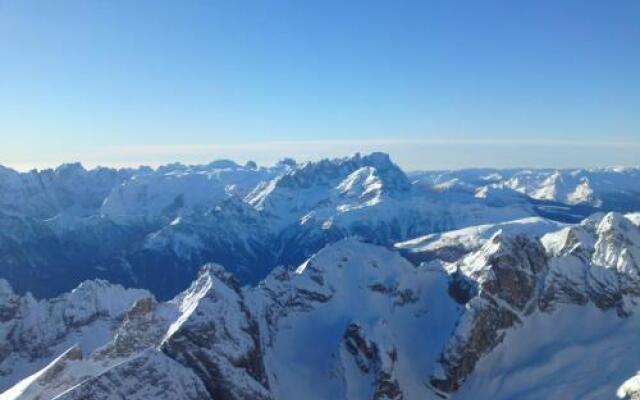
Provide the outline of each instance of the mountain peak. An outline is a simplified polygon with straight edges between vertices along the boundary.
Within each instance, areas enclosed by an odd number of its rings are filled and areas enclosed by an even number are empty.
[[[298,164],[296,160],[292,158],[286,157],[288,158],[284,158],[277,162],[277,165],[283,166],[294,167]]]
[[[200,269],[199,274],[198,280],[203,279],[213,279],[220,282],[236,291],[240,291],[240,284],[236,277],[231,273],[227,271],[224,267],[216,263],[207,263]]]
[[[392,161],[388,153],[380,152],[373,152],[367,155],[362,156],[363,163],[367,164],[374,167],[381,169],[387,169],[385,168],[395,167],[395,165]],[[360,157],[360,153],[356,153],[357,156]]]
[[[66,163],[62,164],[55,169],[55,174],[64,176],[68,176],[73,174],[87,172],[83,165],[79,162],[75,162],[73,163]]]
[[[185,317],[180,323],[174,324],[174,331],[178,328],[198,306],[202,300],[216,293],[220,296],[225,297],[237,297],[240,290],[240,285],[236,277],[225,270],[221,265],[214,263],[207,263],[199,269],[198,276],[191,286],[176,297],[173,301],[179,308]]]
[[[122,286],[117,284],[112,284],[104,280],[97,279],[83,282],[69,293],[62,296],[65,304],[65,308],[63,312],[65,320],[70,324],[74,324],[91,319],[96,315],[103,315],[115,316],[123,314],[138,298],[152,296],[147,290],[139,289],[126,289]]]
[[[315,185],[321,184],[334,186],[352,173],[364,167],[373,167],[380,179],[390,187],[403,190],[408,190],[411,185],[409,179],[401,169],[391,161],[389,155],[385,153],[376,152],[368,155],[362,156],[359,152],[350,157],[330,159],[323,159],[319,161],[305,163],[294,168],[279,179],[277,185],[283,187],[309,188]]]
[[[617,212],[609,212],[603,216],[599,223],[597,227],[597,233],[604,233],[613,231],[622,232],[633,230],[637,227],[624,215]]]
[[[218,159],[220,160],[215,160],[211,162],[206,166],[210,167],[208,168],[219,169],[238,168],[239,166],[237,163],[231,160],[225,159]]]

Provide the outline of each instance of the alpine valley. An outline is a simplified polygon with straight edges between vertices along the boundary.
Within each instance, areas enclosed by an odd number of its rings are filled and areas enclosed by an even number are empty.
[[[490,399],[640,399],[640,169],[616,168],[563,170],[499,169],[404,172],[383,152],[303,163],[288,158],[270,167],[221,160],[205,165],[171,164],[156,168],[86,170],[79,164],[66,164],[54,169],[22,173],[0,166],[0,400],[260,400],[335,399],[339,400]]]

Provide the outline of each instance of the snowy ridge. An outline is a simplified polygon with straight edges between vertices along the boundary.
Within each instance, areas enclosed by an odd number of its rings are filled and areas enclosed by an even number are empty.
[[[201,166],[170,165],[154,169],[88,171],[77,164],[54,170],[20,174],[7,169],[0,170],[0,187],[9,189],[0,196],[0,263],[0,285],[0,391],[4,399],[279,399],[465,399],[482,397],[495,399],[636,397],[640,282],[640,222],[635,169],[559,170],[474,170],[406,175],[386,154],[375,153],[302,164],[288,160],[267,168],[224,160]],[[593,353],[598,363],[583,363]],[[151,291],[124,288],[142,286]]]
[[[446,261],[455,261],[471,251],[478,249],[497,232],[509,235],[524,234],[531,236],[541,236],[546,233],[559,229],[564,224],[538,217],[531,217],[510,221],[481,225],[440,233],[435,233],[394,244],[394,248],[398,249],[409,258],[416,262],[434,259],[440,259]]]
[[[57,353],[79,343],[82,351],[90,351],[107,342],[113,333],[117,322],[135,301],[151,295],[146,290],[128,289],[102,281],[91,281],[85,282],[71,292],[49,300],[36,301],[30,294],[23,296],[14,295],[6,281],[0,280],[0,315],[0,333],[3,351],[0,360],[0,389],[3,390],[14,384],[21,378],[41,368]]]
[[[211,261],[223,264],[244,283],[256,283],[277,265],[295,266],[328,244],[349,236],[357,236],[374,243],[387,245],[421,235],[483,223],[492,223],[535,215],[538,211],[524,200],[517,204],[499,204],[467,194],[459,196],[437,195],[413,185],[404,172],[383,152],[301,164],[289,160],[267,168],[250,163],[240,166],[230,161],[221,161],[202,166],[169,165],[153,170],[145,167],[134,170],[112,171],[119,178],[101,187],[103,199],[94,202],[80,214],[70,207],[41,205],[51,211],[41,215],[26,209],[17,214],[16,207],[24,202],[17,197],[15,206],[0,206],[0,226],[7,226],[0,233],[0,245],[8,250],[0,254],[0,276],[9,280],[20,293],[31,291],[38,297],[49,297],[71,289],[85,279],[101,278],[126,285],[147,288],[162,300],[169,299],[185,288],[195,277],[200,266]],[[75,166],[79,175],[91,177],[94,172]],[[77,188],[92,187],[88,180]],[[154,274],[151,267],[162,270],[164,274]],[[40,201],[34,194],[27,201]],[[49,277],[56,270],[54,283]],[[85,196],[76,192],[71,198]],[[21,268],[3,268],[17,264]],[[46,172],[32,172],[37,176]]]
[[[76,357],[72,363],[55,362],[47,368],[57,365],[55,379],[41,379],[44,373],[33,376],[19,386],[23,394],[15,399],[33,399],[38,393],[61,399],[76,399],[91,396],[98,398],[116,398],[123,395],[127,398],[142,399],[154,392],[158,399],[269,398],[299,398],[305,387],[317,386],[316,398],[323,398],[329,392],[360,399],[365,393],[427,393],[419,381],[437,355],[438,346],[447,339],[444,331],[432,339],[434,344],[419,351],[410,348],[424,329],[433,329],[445,320],[452,325],[458,306],[446,296],[447,277],[444,271],[419,271],[396,253],[380,247],[364,244],[354,240],[345,240],[322,251],[286,279],[276,270],[262,286],[242,291],[234,278],[217,265],[203,267],[198,278],[188,290],[166,303],[156,303],[150,298],[142,298],[126,313],[111,342],[95,350],[86,358]],[[375,367],[370,372],[375,389],[360,383],[356,357],[349,343],[359,340],[348,328],[360,320],[358,330],[377,351],[370,361]],[[327,323],[334,324],[336,330],[326,331],[327,342],[313,351],[295,348],[311,341],[318,329]],[[309,370],[292,371],[288,366],[296,358],[305,354],[309,357],[323,355],[323,361],[308,364]],[[343,376],[321,384],[315,377],[327,373]],[[171,388],[165,395],[155,387]],[[341,361],[334,358],[331,353],[342,353]],[[354,309],[355,299],[365,300]],[[357,256],[365,253],[370,255],[365,259]]]
[[[231,196],[244,197],[257,185],[287,170],[288,166],[279,164],[272,168],[259,168],[253,163],[240,166],[231,161],[221,160],[204,166],[184,166],[180,164],[163,167],[154,172],[136,174],[118,186],[113,188],[105,199],[100,209],[100,213],[112,216],[151,215],[180,215],[186,213],[200,213],[208,211],[217,203]]]
[[[466,278],[473,289],[466,305],[467,311],[456,328],[456,332],[444,350],[439,366],[432,375],[430,383],[443,392],[455,392],[469,376],[473,376],[474,367],[482,357],[500,346],[510,329],[521,326],[526,329],[531,318],[553,319],[553,317],[536,317],[537,313],[552,313],[566,308],[568,304],[586,305],[630,320],[629,325],[636,321],[638,288],[637,274],[638,270],[634,257],[640,247],[640,230],[628,219],[617,213],[598,215],[584,221],[581,225],[564,228],[558,232],[548,234],[540,241],[520,236],[506,238],[498,233],[480,249],[447,268]]]
[[[481,193],[489,191],[505,191],[512,190],[535,199],[556,201],[568,204],[587,204],[598,207],[611,202],[630,201],[637,207],[640,183],[640,168],[623,168],[611,167],[606,168],[565,170],[525,169],[499,170],[486,169],[413,173],[412,177],[424,185],[442,188],[455,181],[457,185],[464,185]]]
[[[294,269],[276,268],[260,285],[244,287],[219,265],[207,264],[189,288],[166,303],[144,295],[126,310],[104,345],[81,353],[73,349],[39,372],[27,377],[8,393],[22,393],[9,399],[35,399],[39,395],[63,399],[101,398],[214,399],[218,398],[329,399],[410,399],[467,398],[532,399],[553,397],[610,398],[617,393],[632,399],[634,379],[623,385],[639,368],[627,351],[640,352],[637,340],[638,314],[635,255],[640,245],[639,227],[628,217],[618,213],[597,214],[576,225],[552,227],[537,220],[492,226],[474,227],[480,246],[452,262],[435,259],[416,266],[393,250],[348,238],[327,246]],[[581,361],[595,351],[606,374]],[[9,306],[16,296],[2,283],[0,295]],[[94,282],[86,287],[97,293],[102,282]],[[429,239],[421,238],[412,243],[421,249]],[[461,237],[454,230],[441,237]]]
[[[260,167],[251,162],[241,166],[230,160],[220,160],[204,165],[169,164],[155,169],[144,167],[120,170],[104,168],[85,170],[80,164],[67,164],[56,169],[21,173],[5,168],[0,171],[0,242],[0,277],[8,280],[18,293],[31,292],[38,298],[55,296],[70,290],[84,280],[104,279],[127,286],[149,288],[160,300],[168,300],[186,288],[197,275],[198,268],[209,261],[219,263],[237,276],[243,284],[256,284],[278,265],[296,266],[327,245],[347,237],[359,237],[366,241],[387,246],[422,236],[475,226],[539,217],[560,222],[577,222],[595,211],[633,211],[639,208],[637,169],[613,169],[565,171],[537,170],[470,170],[405,174],[384,152],[297,164],[294,160],[284,160],[270,167]],[[429,257],[451,251],[450,260],[466,250],[463,244],[429,252]]]

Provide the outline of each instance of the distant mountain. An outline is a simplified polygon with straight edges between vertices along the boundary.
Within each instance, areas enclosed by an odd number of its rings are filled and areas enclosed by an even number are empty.
[[[637,210],[640,199],[640,168],[600,168],[592,169],[557,170],[543,169],[515,169],[509,170],[487,169],[429,172],[415,172],[409,175],[419,184],[436,188],[456,184],[474,191],[479,196],[485,196],[490,193],[514,191],[538,200],[545,200],[574,205],[588,205],[598,208],[623,212]]]
[[[472,226],[536,217],[563,222],[576,222],[596,211],[628,211],[640,209],[640,171],[633,169],[613,169],[566,171],[534,170],[471,170],[440,172],[405,173],[382,152],[301,164],[289,159],[270,167],[260,167],[251,162],[241,166],[226,159],[204,165],[172,164],[156,168],[86,170],[79,164],[66,164],[55,169],[21,173],[5,168],[0,169],[0,278],[6,278],[18,293],[30,292],[38,298],[61,294],[87,279],[103,279],[129,287],[147,288],[162,300],[169,299],[187,287],[203,263],[214,262],[223,265],[243,283],[256,284],[277,266],[296,266],[327,245],[348,237],[356,237],[366,242],[387,246],[417,237]]]

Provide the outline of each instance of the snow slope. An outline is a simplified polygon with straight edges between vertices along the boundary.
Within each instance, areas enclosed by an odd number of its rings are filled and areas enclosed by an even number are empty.
[[[553,227],[541,220],[529,220],[472,229],[477,238],[465,255],[451,262],[435,259],[416,266],[392,249],[347,238],[325,247],[294,269],[278,266],[259,285],[242,287],[234,276],[218,265],[206,265],[189,288],[168,302],[158,302],[144,293],[118,319],[103,344],[77,347],[65,340],[43,359],[41,370],[26,371],[3,398],[24,400],[42,398],[79,399],[155,398],[160,399],[328,399],[466,399],[613,398],[634,392],[638,345],[640,283],[637,279],[640,230],[631,216],[609,213],[594,215],[579,224]],[[19,320],[15,311],[18,298],[5,283],[0,288],[3,314]],[[75,307],[76,300],[68,300],[71,318],[88,319],[94,307],[85,312]],[[99,308],[119,313],[127,302],[95,301]],[[87,293],[110,293],[99,282],[86,285]],[[458,230],[438,237],[463,238]],[[81,296],[71,293],[79,299],[102,299],[104,295]],[[416,241],[420,250],[425,238]]]
[[[543,169],[513,169],[507,170],[485,169],[450,171],[429,171],[412,173],[411,177],[423,186],[442,188],[447,183],[456,182],[456,186],[465,186],[480,193],[488,190],[505,192],[514,191],[539,200],[549,200],[569,204],[584,204],[622,211],[637,208],[640,194],[640,168],[627,168],[611,167],[607,168],[563,170]]]
[[[50,187],[25,188],[24,179],[40,179],[51,172],[34,172],[29,175],[7,172],[10,196],[5,206],[0,205],[0,245],[0,278],[8,279],[20,294],[30,290],[36,297],[49,297],[69,290],[84,280],[98,278],[129,286],[148,288],[162,300],[169,299],[188,286],[205,262],[221,263],[244,283],[256,284],[277,265],[296,266],[327,245],[347,237],[359,237],[368,242],[385,245],[427,234],[481,224],[495,223],[534,216],[539,212],[525,195],[511,201],[497,200],[495,196],[478,197],[467,191],[432,191],[414,185],[404,172],[383,152],[301,164],[285,161],[266,168],[250,163],[243,166],[224,160],[201,166],[169,165],[154,170],[143,167],[133,170],[84,170],[80,165],[68,166],[53,174],[56,184],[68,188],[69,202],[60,202]]]
[[[55,356],[78,343],[80,351],[89,352],[109,341],[113,334],[118,320],[136,300],[151,295],[146,290],[126,289],[118,285],[112,285],[104,281],[86,281],[71,292],[52,299],[37,301],[29,294],[22,296],[14,294],[7,282],[0,279],[0,340],[2,351],[0,355],[0,390],[5,390],[22,378],[43,367]]]
[[[640,289],[640,188],[637,169],[556,170],[471,170],[405,174],[386,154],[376,153],[300,164],[287,160],[269,168],[223,160],[199,167],[173,164],[156,169],[86,170],[77,164],[23,174],[0,168],[0,278],[0,328],[0,393],[0,399],[300,399],[350,399],[523,398],[608,398],[637,396],[637,332]],[[581,223],[569,223],[589,214]]]
[[[476,371],[451,399],[477,399],[478,393],[491,393],[490,398],[496,400],[519,399],[614,399],[619,386],[638,370],[640,316],[636,308],[631,317],[621,319],[614,310],[603,311],[591,305],[586,306],[566,305],[550,314],[542,313],[531,316],[519,327],[507,333],[499,346],[477,364]]]

